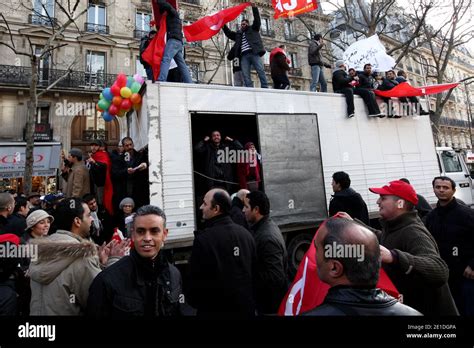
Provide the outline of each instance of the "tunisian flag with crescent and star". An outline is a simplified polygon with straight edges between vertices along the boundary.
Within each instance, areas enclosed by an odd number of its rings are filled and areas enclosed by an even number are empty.
[[[384,97],[406,97],[421,96],[433,94],[438,94],[456,87],[460,84],[458,83],[451,83],[432,85],[428,86],[416,87],[411,86],[408,82],[402,82],[390,90],[385,91],[377,90],[374,91],[376,95]]]
[[[197,21],[190,25],[183,27],[183,31],[187,42],[200,41],[207,40],[218,33],[225,24],[233,20],[239,16],[249,4],[251,3],[248,2],[220,11],[212,15],[203,17]]]
[[[330,286],[319,279],[316,262],[316,249],[314,243],[317,234],[320,228],[319,227],[309,247],[300,264],[295,278],[281,304],[278,313],[281,316],[296,316],[302,313],[310,310],[318,306],[323,302],[330,287]],[[395,298],[399,298],[399,292],[383,269],[380,267],[379,278],[376,286]],[[339,218],[336,213],[335,218]],[[323,223],[320,227],[325,224]]]
[[[317,9],[318,5],[316,0],[272,0],[272,4],[275,11],[274,16],[275,19],[282,18],[286,18],[295,16],[300,15],[304,13],[310,12]]]

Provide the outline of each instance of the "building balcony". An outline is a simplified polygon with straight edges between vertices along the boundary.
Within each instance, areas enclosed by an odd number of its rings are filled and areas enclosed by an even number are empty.
[[[294,76],[301,77],[303,76],[302,69],[300,68],[290,68],[289,75]]]
[[[454,118],[445,117],[441,117],[439,123],[444,126],[454,127],[461,128],[465,128],[469,129],[470,128],[469,123],[470,122],[466,120],[452,119]],[[474,122],[472,122],[471,127],[472,128],[474,128]]]
[[[85,31],[90,32],[98,33],[103,34],[109,34],[109,26],[100,24],[86,22],[85,25]]]
[[[134,38],[137,39],[141,40],[144,37],[148,34],[148,31],[146,31],[139,29],[135,29],[134,32]]]
[[[284,34],[285,40],[293,42],[296,42],[297,40],[297,35],[295,34],[290,34],[285,32],[285,36]]]
[[[108,131],[104,130],[84,130],[82,133],[82,141],[86,141],[99,140],[108,141]]]
[[[95,91],[99,91],[106,87],[111,86],[116,79],[117,74],[93,73],[81,71],[72,71],[67,77],[56,84],[54,89],[69,89]],[[23,86],[28,87],[31,82],[31,67],[26,67],[7,65],[0,65],[0,85],[7,86]],[[49,69],[39,69],[38,74],[39,79],[38,82],[38,88],[45,88],[61,78],[63,76],[67,74],[67,70]]]
[[[184,3],[189,4],[200,6],[200,0],[181,0],[180,2]]]
[[[49,17],[36,14],[29,14],[28,18],[28,22],[29,24],[47,26],[52,26],[56,27],[58,24],[57,19],[53,17],[49,18]]]
[[[186,48],[202,48],[202,41],[196,41],[192,42],[186,42],[185,45]]]
[[[261,33],[261,35],[266,37],[275,38],[275,31],[273,30],[268,29],[266,30],[262,29],[260,33]]]

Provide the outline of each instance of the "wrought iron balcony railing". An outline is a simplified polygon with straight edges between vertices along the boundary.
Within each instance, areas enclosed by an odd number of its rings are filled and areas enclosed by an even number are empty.
[[[262,29],[261,31],[261,35],[264,36],[268,37],[275,38],[275,32],[274,30],[266,29]]]
[[[90,32],[92,32],[104,34],[109,34],[109,26],[100,24],[86,22],[85,25],[85,31]]]
[[[302,73],[302,69],[300,68],[290,68],[289,75],[301,77],[303,75]]]
[[[284,34],[285,40],[295,42],[297,41],[297,35],[289,33],[286,33],[285,31],[285,36]]]
[[[107,141],[108,139],[108,131],[104,130],[84,130],[82,133],[82,140],[85,141],[100,140]]]
[[[200,0],[182,0],[181,2],[194,5],[198,5],[199,7],[200,3]]]
[[[135,29],[134,32],[134,38],[136,39],[140,39],[147,35],[148,33],[148,32],[143,30],[137,29]]]
[[[99,91],[108,86],[111,86],[116,79],[117,75],[113,74],[100,73],[92,73],[81,71],[71,71],[68,76],[56,84],[54,88],[67,89],[78,89]],[[31,67],[27,67],[7,65],[0,65],[0,85],[7,85],[28,86],[31,82]],[[50,69],[38,69],[38,86],[44,89],[68,73],[66,70]]]
[[[53,17],[49,18],[50,17],[36,14],[29,14],[28,19],[28,23],[30,24],[46,26],[52,26],[56,27],[58,24],[57,19]]]
[[[446,126],[456,127],[463,128],[470,128],[469,125],[469,121],[456,119],[451,118],[447,117],[441,117],[440,120],[440,124]],[[474,122],[472,122],[471,127],[471,128],[474,127]]]

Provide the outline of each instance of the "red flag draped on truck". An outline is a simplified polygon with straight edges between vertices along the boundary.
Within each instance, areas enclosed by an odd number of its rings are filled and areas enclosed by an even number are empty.
[[[330,286],[319,279],[316,264],[316,250],[314,242],[319,229],[314,236],[310,246],[303,258],[299,266],[296,276],[280,306],[278,313],[281,316],[295,316],[319,306],[323,302],[330,287]],[[379,274],[379,279],[376,286],[397,299],[399,295],[398,291],[384,270],[381,268]]]
[[[375,90],[375,94],[379,96],[386,97],[406,97],[421,96],[433,94],[438,94],[456,87],[460,84],[458,83],[454,83],[440,84],[428,86],[416,87],[411,86],[408,82],[402,82],[390,90],[384,91],[379,90]]]
[[[275,19],[282,18],[286,18],[291,17],[305,13],[310,12],[317,9],[318,5],[316,0],[272,0],[272,5],[275,10],[274,17]]]
[[[250,3],[247,2],[221,11],[213,15],[203,17],[197,21],[190,25],[183,27],[183,31],[187,41],[188,42],[207,40],[218,33],[225,24],[237,18]]]

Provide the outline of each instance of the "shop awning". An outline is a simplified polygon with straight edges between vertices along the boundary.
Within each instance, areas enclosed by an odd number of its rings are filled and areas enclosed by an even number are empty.
[[[18,178],[24,176],[25,161],[26,143],[24,142],[0,142],[0,178]],[[60,165],[61,143],[57,142],[41,142],[35,143],[34,152],[34,159],[33,176],[54,176]]]

